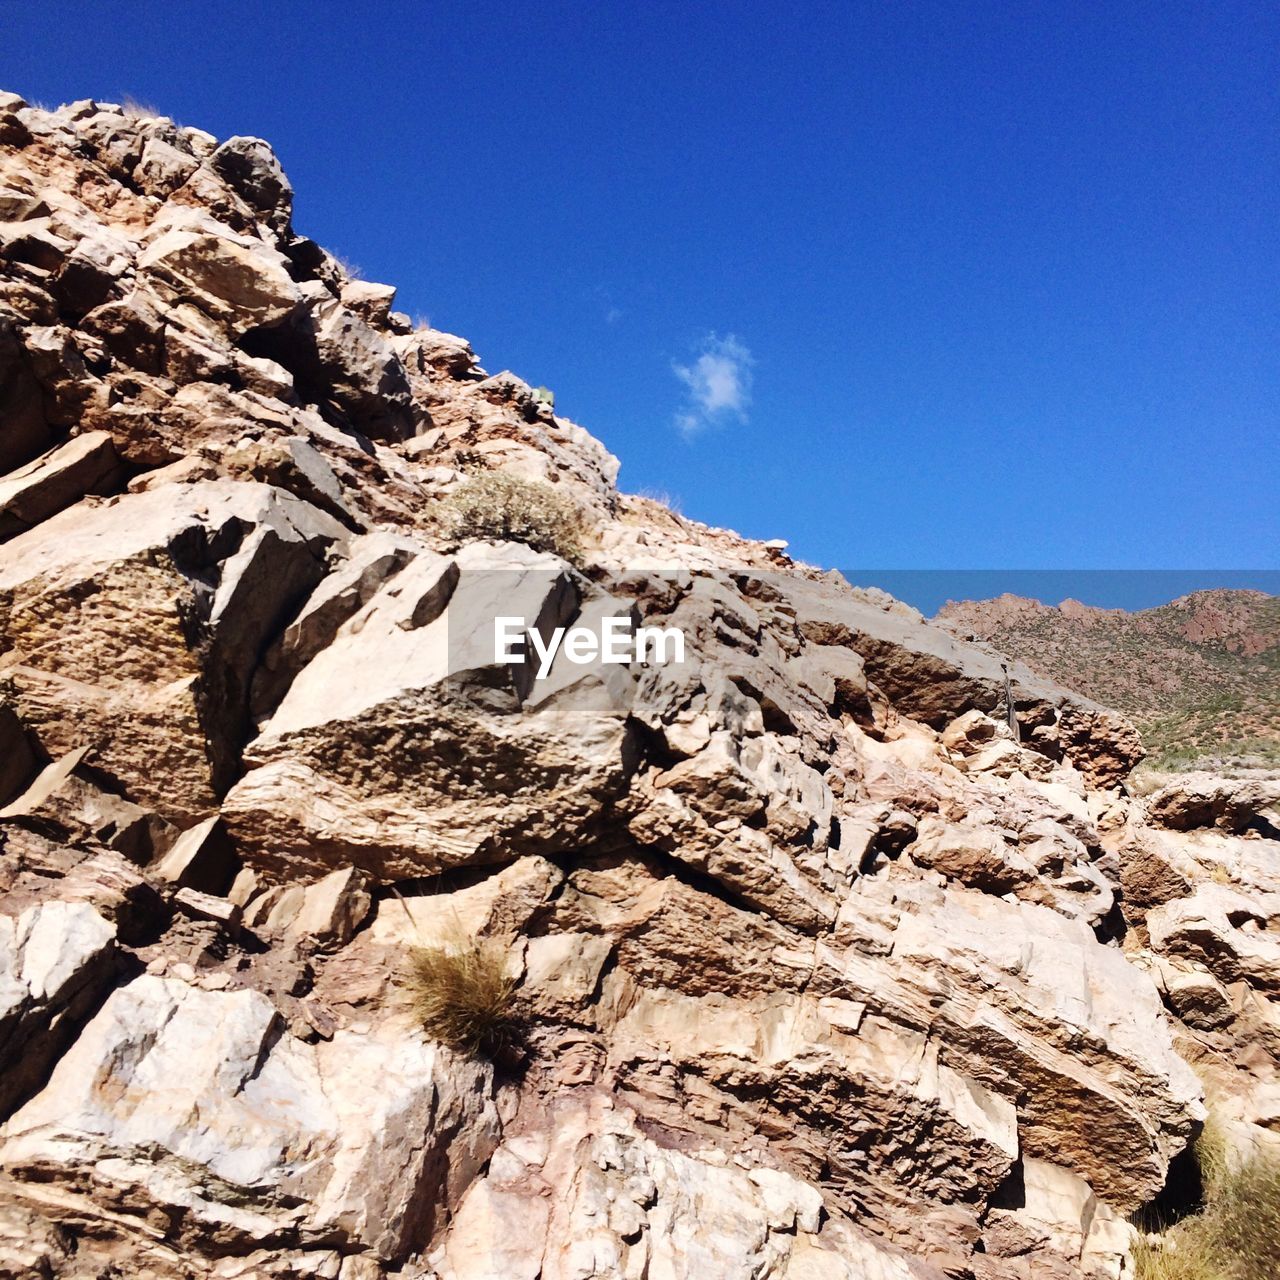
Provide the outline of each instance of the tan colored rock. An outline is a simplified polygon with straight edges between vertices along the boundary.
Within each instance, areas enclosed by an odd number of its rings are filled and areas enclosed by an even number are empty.
[[[490,938],[513,944],[535,915],[546,905],[561,883],[564,875],[550,862],[540,857],[525,857],[469,886],[450,893],[430,893],[384,899],[370,929],[371,939],[381,944],[400,946],[451,946],[461,938],[476,937]]]
[[[237,235],[207,216],[197,215],[193,212],[158,235],[137,258],[137,271],[167,307],[177,309],[190,304],[233,334],[281,323],[300,307],[303,297],[288,273],[281,255],[261,242]]]
[[[83,765],[88,749],[80,747],[50,764],[34,779],[29,787],[0,811],[0,828],[14,825],[37,831],[63,842],[92,845],[96,843],[112,848],[141,863],[164,851],[176,834],[168,823],[146,809],[105,790],[83,774]]]
[[[948,878],[984,891],[1000,894],[1028,885],[1035,878],[1035,869],[999,831],[991,828],[950,824],[927,816],[921,823],[916,841],[907,850],[913,861],[920,865],[940,872]]]
[[[969,711],[1006,715],[1009,696],[1030,740],[1062,751],[1099,785],[1115,785],[1143,758],[1141,744],[1133,727],[1122,718],[1035,675],[1021,664],[1005,662],[994,651],[963,641],[942,627],[926,623],[921,617],[886,609],[830,584],[787,578],[785,589],[797,611],[799,630],[813,644],[850,647],[862,657],[868,678],[887,694],[898,710],[939,728]],[[1050,724],[1056,731],[1048,736],[1032,732]]]
[[[247,684],[256,652],[324,573],[323,551],[345,537],[345,530],[320,512],[265,486],[219,481],[124,496],[111,505],[71,508],[9,542],[0,571],[0,639],[11,648],[6,673],[15,710],[53,754],[92,744],[91,762],[121,781],[128,797],[178,821],[201,818],[214,808],[236,765],[247,709]]]
[[[732,1165],[715,1151],[667,1149],[643,1136],[631,1114],[604,1108],[589,1114],[566,1106],[554,1114],[553,1126],[512,1137],[495,1153],[487,1176],[471,1188],[442,1246],[430,1255],[431,1274],[438,1280],[567,1280],[575,1276],[691,1280],[711,1276],[779,1275],[796,1280],[940,1280],[941,1274],[866,1236],[844,1216],[824,1217],[822,1196],[814,1187],[777,1168]],[[564,1194],[549,1199],[538,1192],[548,1185],[564,1188]]]
[[[1032,1275],[1077,1274],[1120,1278],[1131,1250],[1134,1228],[1095,1196],[1087,1182],[1049,1161],[1026,1158],[1021,1164],[1022,1204],[1016,1211],[1000,1209],[992,1213],[987,1232],[988,1252],[1011,1252],[1033,1261]]]
[[[273,888],[249,903],[246,920],[252,927],[292,939],[309,939],[315,946],[338,947],[346,945],[369,916],[372,906],[368,876],[353,867],[337,870],[313,884]]]
[[[1213,827],[1236,834],[1254,831],[1271,839],[1280,839],[1280,780],[1224,779],[1200,773],[1183,776],[1170,783],[1148,799],[1147,810],[1155,824],[1176,831]]]
[[[279,1016],[265,998],[252,992],[204,992],[176,980],[143,976],[114,994],[55,1070],[46,1088],[11,1118],[0,1139],[0,1155],[20,1194],[39,1204],[50,1167],[64,1171],[63,1204],[87,1204],[80,1174],[97,1173],[89,1203],[111,1208],[113,1222],[138,1228],[150,1210],[178,1214],[178,1240],[185,1248],[244,1251],[265,1239],[308,1246],[339,1241],[389,1262],[401,1259],[434,1216],[457,1198],[492,1150],[496,1125],[483,1068],[459,1061],[403,1031],[385,1027],[375,1036],[342,1032],[312,1047],[280,1033]]]
[[[88,494],[106,494],[116,488],[123,474],[110,436],[104,432],[91,432],[78,437],[13,473],[0,479],[0,540],[33,526]]]
[[[113,977],[115,929],[88,904],[48,901],[27,909],[15,917],[0,914],[0,1115],[6,1115],[40,1084]]]
[[[558,658],[547,697],[529,701],[533,671],[494,662],[494,616],[502,610],[547,630],[568,620],[578,604],[577,590],[560,562],[514,543],[500,548],[476,544],[451,561],[425,552],[379,590],[299,675],[246,754],[253,767],[228,795],[222,810],[246,857],[267,866],[321,871],[329,858],[353,863],[378,876],[397,878],[426,874],[450,866],[499,861],[510,846],[546,853],[577,844],[624,778],[628,701],[607,673]],[[561,662],[571,678],[557,682]]]
[[[47,1274],[449,1280],[769,1276],[777,1280],[1117,1280],[1130,1236],[1122,1218],[1156,1195],[1204,1113],[1193,1057],[1238,1143],[1274,1142],[1280,1074],[1275,807],[1265,787],[1192,782],[1143,802],[1119,788],[1141,751],[1126,722],[889,598],[788,559],[782,538],[757,543],[617,491],[618,460],[519,376],[485,372],[467,342],[392,313],[394,289],[365,283],[290,226],[292,189],[265,142],[216,138],[132,108],[84,100],[52,113],[0,94],[0,458],[24,524],[0,554],[0,876],[11,939],[12,1008],[36,1066],[0,1145],[0,1269]],[[462,946],[490,943],[516,986],[520,1041],[492,1067],[430,1045],[408,1022],[405,977],[413,945]],[[577,569],[516,544],[444,543],[439,502],[477,467],[547,483],[584,514],[583,561]],[[689,651],[682,666],[554,663],[545,681],[494,659],[494,615],[520,615],[539,630],[620,617],[682,629]],[[80,449],[137,471],[125,495],[93,495]],[[21,976],[50,947],[68,966],[51,995]]]
[[[1252,985],[1268,991],[1280,991],[1280,942],[1270,932],[1271,921],[1280,920],[1280,894],[1246,895],[1221,884],[1203,883],[1188,897],[1177,899],[1153,910],[1146,918],[1154,951],[1195,960],[1223,982],[1247,981]]]
[[[219,816],[214,814],[179,834],[170,847],[149,869],[151,876],[160,881],[206,893],[225,894],[237,875],[237,859]]]

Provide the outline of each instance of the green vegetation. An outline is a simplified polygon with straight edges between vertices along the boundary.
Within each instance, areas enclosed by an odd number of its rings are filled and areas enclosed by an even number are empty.
[[[1130,718],[1139,729],[1152,771],[1181,772],[1199,769],[1228,773],[1280,767],[1280,599],[1255,592],[1225,590],[1200,592],[1158,608],[1132,613],[1103,610],[1036,609],[1002,612],[997,601],[955,605],[949,615],[1007,653]]]
[[[521,1037],[521,1021],[515,1003],[515,980],[505,974],[506,951],[491,941],[467,938],[460,934],[445,945],[416,947],[412,952],[408,986],[415,1013],[429,1036],[461,1051],[496,1056],[518,1044]]]
[[[486,539],[523,542],[535,550],[553,553],[574,564],[582,561],[583,520],[580,510],[544,483],[525,480],[502,472],[484,471],[467,477],[443,502],[443,521],[450,535],[460,541]]]
[[[1280,1156],[1269,1152],[1256,1154],[1244,1163],[1232,1167],[1221,1131],[1211,1119],[1194,1148],[1204,1188],[1204,1204],[1200,1211],[1179,1221],[1153,1240],[1142,1239],[1135,1251],[1136,1280],[1273,1280],[1280,1275]]]
[[[1223,765],[1271,767],[1280,765],[1280,704],[1269,702],[1275,682],[1264,661],[1258,667],[1263,674],[1259,690],[1214,692],[1202,696],[1196,704],[1180,708],[1179,712],[1139,724],[1151,768],[1172,772]]]

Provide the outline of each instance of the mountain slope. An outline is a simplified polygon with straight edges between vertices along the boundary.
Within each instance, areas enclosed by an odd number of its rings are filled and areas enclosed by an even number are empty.
[[[1155,765],[1167,767],[1245,763],[1280,764],[1280,598],[1253,591],[1211,590],[1194,593],[1163,606],[1134,613],[1094,608],[1069,600],[1057,607],[1013,596],[946,604],[937,619],[996,646],[1056,680],[1130,716],[1139,727]]]
[[[1131,1258],[1130,1213],[1187,1199],[1180,1170],[1214,1088],[1221,1128],[1242,1152],[1273,1145],[1280,1058],[1280,795],[1211,780],[1144,800],[1125,789],[1140,746],[1124,717],[874,592],[616,489],[617,460],[512,373],[487,374],[464,339],[409,323],[389,286],[358,280],[292,224],[292,189],[266,142],[210,135],[104,102],[46,111],[0,94],[0,814],[0,1277],[294,1280],[1118,1280]],[[497,650],[494,627],[515,616],[544,650],[558,634],[640,623],[681,634],[687,653],[615,663],[565,642],[543,677]],[[503,1028],[485,1042],[452,1036],[420,985],[433,973],[453,1012]]]

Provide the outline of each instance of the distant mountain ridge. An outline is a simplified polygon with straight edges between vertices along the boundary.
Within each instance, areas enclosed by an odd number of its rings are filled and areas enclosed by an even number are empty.
[[[1130,716],[1140,728],[1155,766],[1178,767],[1216,763],[1280,765],[1280,598],[1258,590],[1201,590],[1159,607],[1134,612],[1093,607],[1071,599],[1054,606],[1008,594],[984,601],[948,602],[935,616],[955,629],[986,641],[1058,681]]]

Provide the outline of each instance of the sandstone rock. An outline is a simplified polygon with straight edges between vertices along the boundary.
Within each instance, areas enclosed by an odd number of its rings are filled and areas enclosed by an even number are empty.
[[[262,243],[237,235],[210,219],[193,217],[159,234],[137,258],[137,271],[167,307],[177,309],[189,304],[237,336],[255,328],[280,324],[298,309],[303,297],[288,274],[282,256]]]
[[[350,279],[342,283],[340,297],[343,304],[367,323],[375,328],[387,326],[397,290],[392,286],[356,279]]]
[[[1178,831],[1214,826],[1239,835],[1252,830],[1271,839],[1280,839],[1280,781],[1217,778],[1203,773],[1187,775],[1170,783],[1149,798],[1147,807],[1152,820],[1161,826]]]
[[[68,510],[10,541],[0,575],[0,640],[12,647],[7,675],[14,707],[50,751],[65,751],[93,742],[92,763],[122,783],[129,797],[179,821],[201,818],[213,808],[234,767],[247,710],[247,686],[258,649],[324,572],[322,555],[346,533],[329,517],[265,486],[220,481],[124,496],[113,505]],[[120,628],[115,619],[126,608],[134,625]]]
[[[160,881],[206,893],[221,894],[227,892],[239,868],[235,853],[227,837],[220,817],[215,814],[178,835],[170,847],[150,869],[151,876]]]
[[[511,945],[562,883],[563,875],[552,863],[541,857],[525,857],[480,880],[476,884],[444,894],[401,895],[382,902],[370,932],[374,941],[385,944],[450,947],[461,938],[478,937],[495,939]]]
[[[369,877],[354,868],[338,869],[312,885],[271,889],[250,903],[247,919],[252,926],[293,939],[309,939],[315,946],[332,947],[345,945],[368,917],[372,907],[372,899],[368,889]]]
[[[936,727],[973,710],[988,713],[1005,710],[1011,696],[1018,719],[1030,731],[1056,720],[1057,733],[1050,738],[1029,733],[1030,740],[1058,747],[1099,785],[1112,785],[1125,776],[1143,756],[1137,733],[1124,719],[1045,681],[1019,664],[1003,662],[993,651],[962,641],[939,627],[864,603],[851,594],[809,581],[788,579],[784,588],[798,612],[800,630],[812,643],[850,647],[863,657],[868,678],[885,691],[898,709]]]
[[[498,609],[547,631],[571,618],[578,592],[560,562],[514,544],[500,550],[479,544],[462,550],[454,562],[424,552],[379,590],[298,677],[247,753],[253,767],[228,795],[223,811],[246,857],[274,867],[321,869],[335,854],[381,877],[411,877],[466,863],[499,861],[509,847],[546,853],[576,842],[623,780],[627,735],[626,706],[592,668],[578,668],[558,695],[524,708],[522,700],[534,680],[529,670],[495,663],[493,621]],[[351,748],[336,758],[333,742],[346,740]]]
[[[403,439],[414,434],[415,422],[409,383],[404,369],[391,343],[356,314],[327,295],[311,305],[311,319],[319,365],[328,382],[330,394],[358,428],[374,439]]]
[[[225,898],[180,886],[172,896],[175,909],[192,919],[209,921],[233,929],[241,922],[242,908]]]
[[[1088,1273],[1119,1276],[1131,1246],[1133,1228],[1095,1196],[1088,1183],[1052,1162],[1027,1158],[1021,1164],[1021,1188],[1024,1204],[1017,1215],[996,1211],[989,1237],[1014,1228],[1026,1241],[1029,1230],[1053,1246],[1045,1252],[1033,1247],[1038,1273],[1043,1274],[1053,1269],[1053,1256],[1081,1262]]]
[[[1162,1185],[1166,1163],[1200,1114],[1198,1081],[1175,1053],[1154,984],[1114,950],[1097,946],[1090,928],[1046,908],[952,889],[933,898],[925,889],[898,885],[893,910],[880,916],[892,928],[891,963],[855,948],[826,958],[841,977],[837,986],[898,1021],[931,1027],[948,1048],[948,1061],[989,1088],[1019,1099],[1019,1137],[1024,1154],[1066,1162],[1112,1204],[1121,1208],[1142,1203]],[[1110,1064],[1128,1063],[1118,1076]],[[1094,1047],[1082,1049],[1081,1035]]]
[[[292,188],[269,144],[261,139],[237,136],[229,139],[216,148],[205,162],[274,230],[282,233],[288,230],[291,215],[293,194]]]
[[[1266,931],[1273,920],[1280,919],[1280,894],[1248,896],[1218,884],[1203,883],[1188,897],[1176,899],[1153,910],[1146,919],[1155,951],[1196,961],[1225,983],[1245,980],[1265,990],[1280,990],[1280,943]]]
[[[0,883],[9,935],[7,1048],[27,1039],[0,1151],[0,1265],[20,1274],[405,1279],[772,1276],[779,1280],[1117,1280],[1130,1242],[1125,1216],[1156,1197],[1204,1115],[1193,1056],[1239,1143],[1274,1142],[1280,1069],[1275,798],[1256,784],[1182,781],[1144,803],[1119,787],[1142,752],[1128,723],[891,599],[789,559],[782,538],[757,543],[617,491],[618,460],[521,377],[487,373],[466,341],[394,314],[392,287],[365,283],[290,225],[291,188],[266,143],[214,137],[132,108],[86,100],[52,113],[0,94],[0,456],[16,521],[0,561]],[[405,977],[413,946],[463,947],[480,938],[516,985],[520,1044],[492,1067],[433,1046],[411,1027]],[[547,483],[584,517],[580,567],[511,543],[444,546],[439,501],[478,467]],[[544,679],[494,657],[494,616],[519,616],[537,631],[622,618],[683,631],[684,663],[576,664],[559,654]],[[113,457],[134,474],[119,497],[93,471]]]
[[[703,1276],[776,1275],[802,1280],[819,1276],[845,1280],[940,1280],[941,1274],[869,1239],[844,1217],[823,1220],[821,1194],[785,1171],[767,1167],[741,1168],[719,1162],[713,1152],[665,1149],[642,1135],[631,1114],[604,1109],[588,1115],[567,1106],[554,1115],[553,1127],[512,1138],[495,1153],[488,1175],[471,1188],[443,1245],[430,1258],[437,1280],[494,1280],[519,1277],[565,1280],[572,1276],[654,1277],[688,1280]],[[538,1191],[549,1184],[566,1188],[567,1194],[548,1201]]]
[[[195,157],[162,139],[153,137],[147,140],[142,149],[138,164],[134,171],[134,177],[147,193],[162,199],[168,196],[184,184],[199,165]]]
[[[1005,893],[1027,884],[1035,877],[1035,870],[1017,851],[1008,839],[990,828],[949,824],[927,817],[920,825],[917,838],[907,851],[917,864],[934,869],[963,884],[998,894]]]
[[[50,286],[63,314],[84,315],[124,288],[126,275],[131,269],[137,249],[136,243],[125,237],[95,229],[78,242],[62,263]]]
[[[613,949],[610,940],[587,934],[559,933],[529,939],[525,956],[524,988],[535,1009],[544,1016],[561,1017],[574,1021],[582,1019],[585,1007],[592,1003],[598,991],[601,975]]]
[[[58,901],[68,903],[86,903],[113,927],[120,942],[132,946],[141,946],[152,942],[168,922],[169,913],[161,896],[132,860],[113,850],[102,850],[85,856],[69,869],[57,883]],[[27,893],[38,902],[43,900],[45,885],[27,881],[25,887]],[[11,891],[10,900],[16,909],[18,900],[25,900],[20,892]]]
[[[403,538],[379,532],[353,540],[345,561],[324,578],[276,643],[269,649],[255,678],[254,700],[259,710],[274,708],[297,673],[336,639],[339,628],[370,600],[383,583],[402,569],[422,548]]]
[[[279,1016],[265,998],[252,992],[206,993],[176,980],[142,976],[114,994],[56,1068],[46,1088],[10,1118],[0,1141],[0,1158],[17,1183],[16,1194],[40,1203],[42,1183],[61,1175],[63,1204],[83,1203],[89,1184],[80,1178],[94,1173],[93,1202],[111,1208],[113,1222],[137,1230],[155,1209],[175,1215],[178,1242],[198,1253],[241,1253],[264,1240],[311,1247],[336,1242],[389,1262],[400,1261],[483,1164],[494,1144],[495,1114],[488,1100],[485,1069],[458,1060],[410,1035],[387,1028],[375,1036],[338,1032],[330,1042],[307,1046],[280,1031]]]
[[[90,493],[103,494],[112,492],[122,479],[122,471],[110,436],[104,432],[91,432],[78,437],[13,473],[0,479],[0,540],[30,528]]]
[[[1194,1028],[1211,1031],[1230,1024],[1235,1015],[1230,995],[1218,981],[1209,973],[1176,969],[1169,967],[1162,976],[1167,1001],[1183,1022]]]
[[[0,914],[0,1115],[6,1115],[40,1083],[112,979],[115,930],[88,904],[51,901],[27,909],[15,917]]]
[[[78,773],[88,750],[82,748],[67,754],[41,771],[30,787],[0,811],[0,825],[17,824],[34,829],[61,841],[80,844],[97,842],[122,853],[136,861],[143,862],[165,849],[175,834],[167,823],[149,811],[103,789]]]

